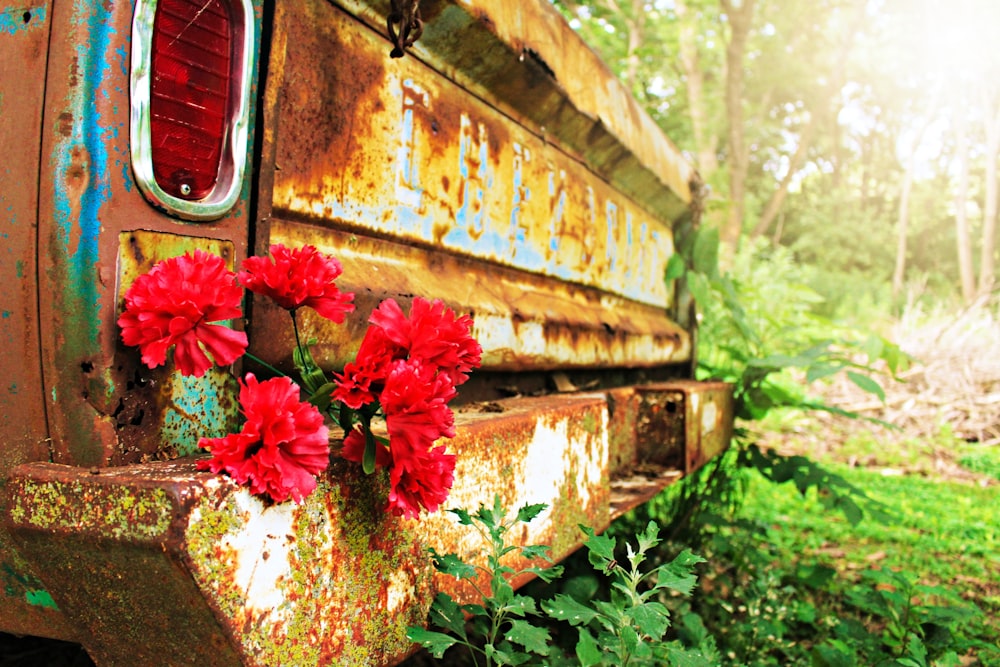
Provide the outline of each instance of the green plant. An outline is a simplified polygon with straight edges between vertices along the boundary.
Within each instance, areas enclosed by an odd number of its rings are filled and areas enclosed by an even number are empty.
[[[671,594],[688,595],[696,582],[694,566],[705,561],[686,550],[671,561],[642,572],[647,553],[660,543],[658,527],[652,522],[638,535],[636,548],[625,542],[626,568],[616,558],[617,541],[581,525],[591,566],[610,580],[610,597],[606,600],[581,600],[564,593],[541,603],[541,612],[531,596],[515,594],[509,579],[527,572],[550,584],[564,573],[561,567],[542,568],[530,566],[514,569],[502,561],[512,553],[529,560],[542,559],[550,563],[545,545],[519,546],[508,544],[506,538],[514,524],[530,522],[545,506],[528,504],[509,520],[497,495],[492,508],[481,507],[474,515],[464,510],[448,510],[457,516],[461,524],[473,527],[487,543],[486,566],[469,564],[455,554],[441,555],[430,549],[437,570],[469,583],[483,603],[461,605],[446,593],[437,594],[429,613],[429,624],[446,632],[410,626],[407,637],[425,648],[439,660],[454,645],[466,646],[474,664],[522,665],[540,659],[547,665],[573,662],[554,642],[546,622],[567,623],[577,631],[575,657],[581,665],[682,665],[686,667],[709,667],[717,662],[713,641],[693,616],[682,619],[696,648],[663,639],[672,620],[664,599]]]
[[[525,559],[551,562],[545,545],[520,546],[507,544],[506,537],[512,527],[519,523],[528,523],[547,507],[542,504],[524,506],[509,520],[497,494],[492,508],[481,506],[473,515],[463,509],[447,510],[457,516],[460,524],[474,528],[483,539],[488,549],[485,566],[469,564],[455,554],[441,555],[432,548],[430,552],[436,569],[461,581],[467,581],[482,600],[482,604],[459,604],[447,593],[439,593],[432,604],[429,614],[429,624],[447,630],[450,634],[410,626],[407,636],[410,640],[423,646],[440,659],[448,649],[457,644],[467,647],[476,666],[482,658],[486,665],[521,665],[531,659],[531,653],[544,657],[550,653],[550,637],[547,630],[534,625],[526,619],[539,613],[534,598],[514,593],[509,579],[518,574],[531,573],[549,582],[561,574],[562,568],[558,566],[547,568],[529,566],[517,569],[505,564],[504,559],[516,554]]]
[[[670,625],[670,612],[661,599],[670,592],[689,595],[696,582],[693,566],[706,561],[688,551],[683,551],[671,561],[644,572],[639,568],[647,559],[647,554],[660,543],[658,526],[651,521],[637,537],[637,549],[625,541],[627,568],[616,560],[616,540],[606,535],[595,535],[590,528],[580,527],[587,536],[585,545],[591,566],[612,578],[610,599],[584,604],[569,595],[561,594],[541,605],[551,617],[577,626],[579,635],[574,653],[582,666],[609,665],[624,667],[638,664],[711,666],[717,658],[711,637],[702,635],[699,648],[689,649],[677,641],[665,641],[664,637]]]
[[[932,605],[926,600],[948,598],[948,592],[940,587],[917,584],[905,574],[885,569],[875,569],[863,574],[864,583],[851,587],[847,592],[848,603],[875,620],[882,629],[880,633],[869,632],[860,622],[847,620],[839,622],[835,631],[836,637],[816,647],[814,653],[816,665],[833,666],[857,664],[889,664],[904,667],[926,667],[930,665],[961,665],[958,655],[952,648],[954,644],[953,632],[956,626],[967,621],[975,612],[963,604]]]

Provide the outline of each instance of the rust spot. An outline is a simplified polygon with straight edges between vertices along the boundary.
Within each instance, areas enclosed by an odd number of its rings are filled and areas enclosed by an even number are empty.
[[[73,125],[73,115],[69,112],[64,112],[59,115],[57,123],[57,130],[60,135],[65,137],[69,137],[72,135]]]

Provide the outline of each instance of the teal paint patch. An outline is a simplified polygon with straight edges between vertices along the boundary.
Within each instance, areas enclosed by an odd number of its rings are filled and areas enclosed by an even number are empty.
[[[25,599],[28,604],[54,610],[59,611],[59,607],[48,592],[44,590],[30,590],[25,592]]]
[[[18,278],[24,278],[24,264],[23,260],[18,260],[15,262],[16,276]]]
[[[170,401],[164,415],[161,437],[162,441],[173,445],[178,456],[187,456],[201,452],[198,442],[203,437],[221,437],[229,433],[234,424],[232,409],[226,407],[233,405],[232,395],[228,386],[234,381],[227,371],[214,367],[202,378],[186,377],[176,373],[172,376]]]
[[[111,64],[106,56],[115,33],[111,12],[99,3],[87,3],[78,7],[74,20],[87,34],[76,48],[76,60],[81,75],[79,85],[72,91],[65,107],[78,122],[74,124],[72,135],[57,145],[53,157],[64,177],[56,180],[54,205],[60,250],[65,256],[66,290],[62,309],[67,321],[67,330],[80,332],[75,345],[68,346],[67,353],[74,354],[79,352],[77,345],[93,348],[98,346],[101,307],[98,281],[94,280],[94,268],[99,262],[100,211],[111,199],[107,141],[114,131],[114,127],[107,127],[94,102],[99,96],[106,96],[105,82],[111,75]],[[85,179],[82,190],[75,179]]]
[[[47,9],[45,5],[32,7],[8,7],[0,11],[0,36],[6,35],[13,36],[25,33],[31,29],[41,27],[47,20]]]

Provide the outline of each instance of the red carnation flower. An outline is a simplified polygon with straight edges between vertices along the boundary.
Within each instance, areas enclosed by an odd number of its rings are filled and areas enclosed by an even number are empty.
[[[440,437],[455,437],[454,415],[447,403],[457,394],[447,374],[436,373],[434,367],[412,359],[396,361],[387,377],[380,399],[385,416],[395,463],[400,464],[415,456],[423,455]]]
[[[252,292],[270,297],[284,309],[293,310],[303,306],[310,306],[321,316],[336,323],[343,323],[345,314],[354,310],[353,293],[341,293],[333,281],[342,274],[342,267],[339,261],[318,251],[314,246],[308,245],[291,250],[280,244],[273,244],[269,250],[270,257],[248,257],[242,264],[242,271],[238,274],[239,282]]]
[[[413,519],[417,519],[422,508],[434,513],[447,498],[454,480],[455,454],[446,454],[445,447],[441,446],[430,450],[406,461],[405,465],[394,461],[390,474],[390,488],[388,508],[395,515]]]
[[[125,294],[125,309],[118,321],[123,342],[127,345],[140,347],[142,362],[151,368],[164,365],[168,348],[175,345],[174,362],[183,375],[200,377],[214,364],[229,365],[243,354],[247,346],[246,334],[215,323],[242,316],[240,306],[242,291],[235,281],[235,274],[227,269],[222,258],[198,249],[191,253],[158,262],[149,272],[138,277]]]
[[[314,476],[326,468],[329,461],[328,429],[319,410],[311,404],[300,401],[299,388],[286,376],[258,382],[252,373],[241,384],[239,403],[246,420],[241,432],[220,438],[201,438],[199,446],[211,451],[212,459],[198,461],[198,469],[208,469],[215,473],[224,471],[240,484],[249,484],[251,493],[269,495],[275,502],[282,502],[290,496],[298,503],[318,485]]]
[[[455,454],[447,454],[443,446],[424,451],[397,462],[394,457],[395,443],[392,450],[377,444],[376,455],[376,467],[390,467],[390,490],[387,509],[396,515],[414,519],[418,518],[422,508],[433,513],[447,498],[454,480]],[[362,432],[355,428],[345,439],[342,454],[343,458],[361,464],[365,447],[365,438]]]
[[[345,365],[344,372],[337,376],[337,386],[332,395],[337,400],[356,410],[365,404],[371,403],[377,399],[393,361],[406,357],[406,349],[392,343],[381,328],[369,326],[354,362]]]
[[[470,372],[481,365],[482,348],[470,334],[473,319],[466,315],[459,317],[440,300],[429,301],[417,296],[413,301],[409,317],[405,316],[395,299],[387,299],[373,312],[369,320],[374,325],[383,329],[390,341],[408,350],[410,358],[416,358],[433,365],[448,375],[456,386],[465,382]]]

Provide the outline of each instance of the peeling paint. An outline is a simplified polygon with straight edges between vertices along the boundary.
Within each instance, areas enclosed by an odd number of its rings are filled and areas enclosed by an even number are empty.
[[[0,10],[0,36],[14,36],[43,26],[47,18],[47,6],[43,4],[27,7],[8,7]]]

